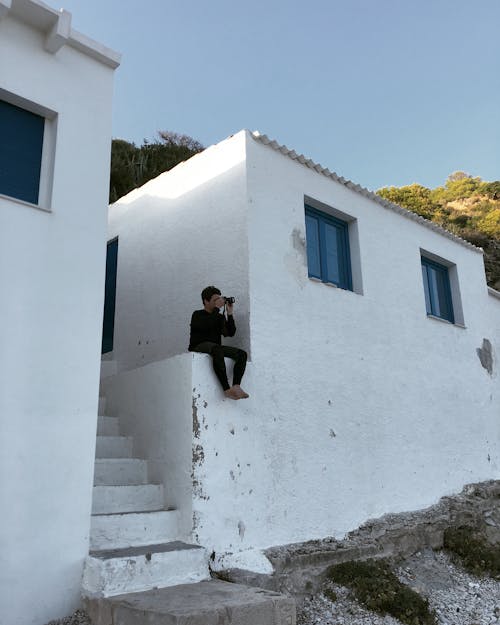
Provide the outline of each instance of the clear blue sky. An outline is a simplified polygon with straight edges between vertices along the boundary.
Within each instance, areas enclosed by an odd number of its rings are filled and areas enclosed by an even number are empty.
[[[260,131],[340,174],[370,189],[416,182],[432,187],[442,184],[450,172],[461,169],[487,180],[500,180],[500,0],[264,0],[59,0],[73,15],[73,28],[124,54],[116,74],[112,135],[139,143],[145,138],[154,139],[157,130],[165,129],[187,134],[209,146],[244,128]]]

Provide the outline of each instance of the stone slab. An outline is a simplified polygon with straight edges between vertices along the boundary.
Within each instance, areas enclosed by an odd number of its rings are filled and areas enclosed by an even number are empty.
[[[133,440],[132,437],[119,436],[97,435],[95,457],[100,459],[113,458],[128,458],[132,457]]]
[[[159,511],[165,507],[164,499],[163,484],[144,484],[142,485],[126,485],[94,486],[93,491],[92,510],[92,514],[105,514],[150,511]]]
[[[119,431],[119,421],[118,417],[104,416],[98,416],[97,435],[100,436],[118,436],[120,432]]]
[[[120,459],[113,458],[109,459],[96,459],[94,473],[94,486],[109,485],[138,485],[147,483],[147,462],[141,459],[131,458]]]
[[[164,511],[144,512],[118,514],[92,515],[90,531],[90,551],[107,550],[138,546],[157,544],[174,541],[180,539],[179,532],[179,512],[175,510],[168,510]]]
[[[292,598],[270,591],[217,580],[213,580],[192,584],[185,584],[157,590],[118,596],[106,599],[86,599],[85,606],[94,625],[296,625],[296,616],[295,603]]]
[[[83,594],[88,597],[101,598],[162,588],[183,584],[191,584],[210,579],[208,563],[208,555],[205,549],[197,545],[190,545],[177,541],[172,543],[106,551],[91,552],[85,562],[83,580]]]

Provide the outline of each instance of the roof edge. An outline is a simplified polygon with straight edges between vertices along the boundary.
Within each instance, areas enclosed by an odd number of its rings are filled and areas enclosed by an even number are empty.
[[[373,200],[385,208],[391,210],[436,232],[462,245],[479,253],[483,254],[483,249],[478,247],[429,220],[407,209],[386,200],[375,193],[351,181],[340,176],[310,159],[290,149],[285,145],[281,144],[258,131],[249,131],[249,133],[255,141],[270,147],[291,159],[341,184],[351,190]]]
[[[78,32],[71,28],[71,13],[63,9],[57,10],[51,7],[41,0],[0,0],[0,20],[10,15],[41,32],[45,35],[44,49],[54,55],[63,45],[68,45],[73,48],[113,69],[119,66],[121,59],[121,54]]]

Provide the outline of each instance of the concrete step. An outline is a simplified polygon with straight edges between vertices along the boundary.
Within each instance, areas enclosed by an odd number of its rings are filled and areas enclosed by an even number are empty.
[[[98,409],[98,415],[103,415],[105,414],[106,404],[106,397],[102,396],[99,396]]]
[[[117,549],[134,546],[140,546],[171,542],[179,539],[179,513],[176,509],[167,511],[145,512],[119,514],[91,515],[90,542],[90,551]]]
[[[296,611],[294,599],[275,592],[217,580],[211,580],[136,593],[120,595],[107,599],[89,598],[85,599],[84,606],[94,625],[108,625],[112,623],[123,625],[225,625],[296,625]]]
[[[159,484],[147,484],[143,485],[109,486],[94,486],[93,493],[92,510],[92,514],[106,514],[162,510],[164,507],[164,492],[163,485]]]
[[[187,584],[209,579],[208,554],[204,548],[177,541],[163,544],[107,551],[92,551],[85,563],[83,579],[83,595],[98,597],[107,597],[120,594],[149,590],[153,588],[162,588],[179,584]]]
[[[98,416],[97,435],[100,436],[119,436],[119,417],[102,416]]]
[[[100,459],[107,458],[132,458],[132,453],[133,440],[131,437],[117,436],[97,436],[95,457]]]
[[[117,374],[117,362],[114,360],[101,360],[100,378],[103,379]]]
[[[107,485],[132,485],[147,484],[147,463],[145,460],[132,458],[123,458],[119,459],[96,459],[94,473],[94,486]]]

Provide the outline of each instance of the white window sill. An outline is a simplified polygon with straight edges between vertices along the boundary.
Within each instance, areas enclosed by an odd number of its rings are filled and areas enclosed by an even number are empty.
[[[335,288],[340,288],[335,284],[330,282],[326,282],[318,278],[312,276],[308,276],[309,280],[313,281],[314,282]]]
[[[13,197],[5,195],[0,193],[0,200],[3,200],[11,202],[22,205],[26,207],[38,210],[45,212],[52,212],[51,209],[40,205],[33,204],[29,202]]]
[[[457,322],[453,323],[448,320],[429,314],[427,314],[427,318],[433,320],[464,329],[466,329],[466,326]]]
[[[350,289],[346,289],[339,286],[333,283],[324,281],[319,278],[317,278],[313,276],[308,276],[308,279],[313,282],[327,286],[338,290],[345,293],[349,293],[362,296],[364,294]]]

